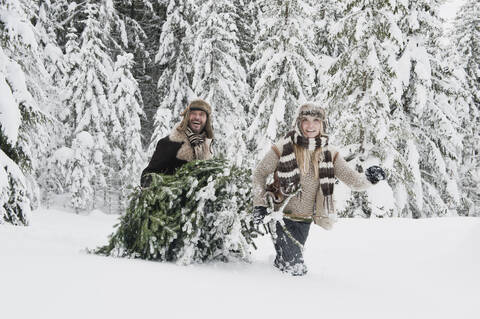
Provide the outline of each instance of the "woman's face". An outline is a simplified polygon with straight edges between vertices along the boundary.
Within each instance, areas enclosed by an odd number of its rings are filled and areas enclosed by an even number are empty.
[[[318,136],[321,132],[322,127],[322,123],[321,120],[315,117],[310,116],[306,116],[302,118],[301,123],[300,122],[303,135],[308,138],[314,138]]]

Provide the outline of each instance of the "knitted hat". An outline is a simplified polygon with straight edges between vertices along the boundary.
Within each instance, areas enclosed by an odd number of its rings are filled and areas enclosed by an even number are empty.
[[[187,108],[180,114],[184,117],[178,129],[182,131],[185,131],[187,127],[189,122],[190,112],[195,110],[199,110],[203,111],[207,114],[207,118],[204,130],[205,130],[207,138],[212,139],[213,137],[213,130],[211,122],[211,106],[205,101],[201,99],[196,99],[191,101]]]
[[[322,134],[326,133],[326,123],[327,125],[326,119],[325,110],[319,105],[312,102],[308,102],[300,106],[297,110],[295,121],[293,124],[294,128],[298,133],[303,135],[301,129],[301,123],[302,119],[306,116],[311,116],[320,119],[322,122]]]

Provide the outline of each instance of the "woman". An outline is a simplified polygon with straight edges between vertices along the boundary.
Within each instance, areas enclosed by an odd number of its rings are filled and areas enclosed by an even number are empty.
[[[272,147],[256,168],[253,176],[254,194],[254,208],[253,219],[256,224],[262,222],[267,213],[268,201],[273,201],[275,211],[283,209],[283,223],[277,222],[272,235],[276,252],[274,266],[285,272],[295,275],[304,275],[307,271],[303,258],[303,247],[306,241],[312,220],[324,229],[330,229],[333,222],[334,207],[332,196],[336,177],[354,190],[361,191],[385,178],[385,174],[380,167],[374,166],[367,169],[365,175],[357,172],[350,168],[345,161],[334,148],[328,145],[328,137],[325,133],[325,110],[311,102],[303,105],[298,109],[294,129]],[[266,185],[267,177],[274,173],[274,184]]]

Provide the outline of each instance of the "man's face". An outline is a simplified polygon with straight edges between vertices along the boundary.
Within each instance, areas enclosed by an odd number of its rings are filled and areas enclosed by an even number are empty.
[[[199,110],[192,110],[191,112],[190,110],[189,121],[189,126],[193,132],[198,134],[202,132],[205,126],[207,118],[207,114],[203,111]]]

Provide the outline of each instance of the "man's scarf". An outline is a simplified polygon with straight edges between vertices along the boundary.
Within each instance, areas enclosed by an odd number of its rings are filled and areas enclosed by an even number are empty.
[[[291,131],[286,136],[286,142],[283,146],[283,150],[279,162],[277,173],[280,181],[281,191],[285,196],[296,191],[300,186],[300,171],[296,159],[293,145],[295,144],[311,151],[328,146],[328,136],[322,135],[315,138],[307,138],[295,131]],[[326,149],[323,154],[323,161],[319,163],[319,177],[320,185],[324,198],[324,207],[329,214],[334,212],[333,199],[332,195],[335,181],[334,176],[334,167],[331,152]]]
[[[205,157],[204,145],[203,145],[205,141],[205,133],[198,134],[192,131],[190,127],[187,126],[185,133],[194,151],[195,160],[196,159],[204,159]]]

